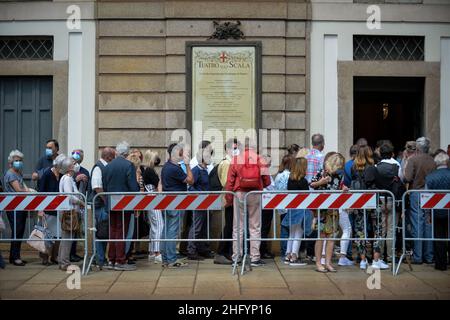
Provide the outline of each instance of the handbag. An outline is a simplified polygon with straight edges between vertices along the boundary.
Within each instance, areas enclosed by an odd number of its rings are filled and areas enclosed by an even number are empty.
[[[63,213],[61,219],[61,228],[63,231],[70,232],[77,232],[81,230],[81,223],[78,211],[76,209],[72,209],[67,211],[63,211]]]
[[[42,226],[36,225],[35,224],[34,229],[31,233],[27,242],[27,244],[42,253],[47,254],[48,250],[54,245],[53,236],[48,228],[44,217],[42,217]]]

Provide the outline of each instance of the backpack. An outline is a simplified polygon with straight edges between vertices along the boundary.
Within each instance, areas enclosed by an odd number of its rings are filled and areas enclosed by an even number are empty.
[[[239,184],[241,189],[248,191],[258,190],[261,186],[262,181],[260,170],[259,159],[251,161],[254,155],[248,153],[248,159],[245,159],[245,162],[238,171],[238,175],[240,183]]]
[[[350,188],[353,190],[366,190],[367,188],[366,182],[365,182],[363,174],[359,171],[355,170],[352,170],[355,175],[356,175],[356,179],[352,179]]]
[[[395,198],[395,199],[400,200],[402,199],[403,195],[406,191],[406,187],[398,176],[394,176],[392,181],[388,189],[390,191],[394,194]]]
[[[220,162],[219,164],[215,165],[213,169],[211,171],[208,177],[209,183],[209,190],[212,191],[222,191],[223,189],[223,187],[220,181],[218,171],[219,165],[222,163]]]

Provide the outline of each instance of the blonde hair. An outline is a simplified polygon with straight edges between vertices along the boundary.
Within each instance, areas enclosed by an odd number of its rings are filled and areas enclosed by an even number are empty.
[[[308,155],[310,150],[307,148],[304,147],[300,149],[296,155],[296,158],[300,158],[304,157],[303,158],[307,156]]]
[[[368,146],[361,146],[358,150],[357,154],[354,161],[354,166],[357,171],[363,171],[367,165],[374,165],[373,154],[372,149]]]
[[[158,153],[150,150],[146,150],[148,151],[145,151],[142,164],[144,165],[144,167],[154,168],[155,166],[155,162],[158,156]]]
[[[334,153],[327,158],[324,164],[324,167],[327,172],[331,175],[335,173],[339,170],[343,170],[345,162],[345,158],[339,153]]]
[[[300,158],[296,158],[292,161],[289,179],[298,181],[306,176],[307,166],[307,159],[303,157],[298,157]]]
[[[127,160],[131,161],[137,170],[141,164],[141,161],[139,157],[136,153],[134,153],[130,154],[127,158]]]

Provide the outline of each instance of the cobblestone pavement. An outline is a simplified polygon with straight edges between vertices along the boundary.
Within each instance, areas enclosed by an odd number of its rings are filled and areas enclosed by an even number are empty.
[[[314,265],[299,267],[293,267],[282,264],[280,260],[267,260],[267,266],[255,268],[243,275],[231,275],[231,266],[216,265],[210,260],[189,263],[188,268],[164,270],[158,265],[151,263],[146,260],[138,260],[138,271],[124,272],[94,269],[86,276],[81,277],[81,289],[68,290],[66,282],[69,274],[59,270],[56,266],[43,267],[36,256],[31,253],[24,256],[29,263],[24,267],[17,267],[8,264],[5,270],[0,270],[0,298],[5,299],[214,299],[450,299],[450,271],[438,271],[429,265],[413,266],[414,270],[411,273],[406,265],[402,265],[400,275],[393,277],[391,271],[381,271],[381,289],[367,289],[367,280],[370,275],[355,267],[338,267],[338,273],[321,274],[314,271]]]

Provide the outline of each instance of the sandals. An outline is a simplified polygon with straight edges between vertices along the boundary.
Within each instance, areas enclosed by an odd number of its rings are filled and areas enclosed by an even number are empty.
[[[334,267],[330,266],[326,266],[326,270],[333,273],[336,273],[337,271]]]
[[[328,271],[325,267],[321,266],[323,267],[318,268],[320,267],[316,268],[317,273],[318,272],[323,273],[327,273]]]

